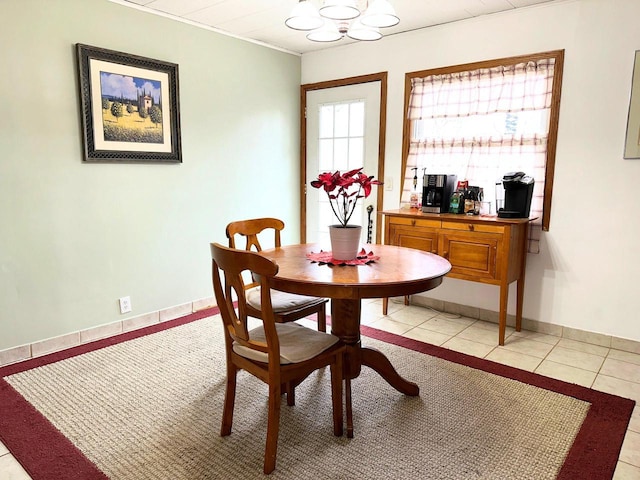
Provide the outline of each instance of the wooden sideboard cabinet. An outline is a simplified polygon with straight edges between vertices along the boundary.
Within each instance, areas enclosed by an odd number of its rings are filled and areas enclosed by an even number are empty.
[[[521,331],[528,230],[531,219],[506,219],[495,217],[484,217],[453,214],[437,214],[423,213],[418,210],[393,210],[381,212],[384,217],[384,243],[422,250],[437,254],[447,259],[453,265],[448,277],[500,286],[499,313],[499,345],[504,345],[506,324],[509,284],[517,280],[516,330]],[[384,298],[383,307],[385,315],[387,311],[388,300]]]

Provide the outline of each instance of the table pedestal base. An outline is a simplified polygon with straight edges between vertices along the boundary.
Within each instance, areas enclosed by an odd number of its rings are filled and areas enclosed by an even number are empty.
[[[369,347],[361,347],[361,353],[362,365],[366,365],[374,370],[381,376],[394,388],[405,395],[412,396],[419,396],[419,386],[415,383],[407,380],[400,376],[386,356],[376,349]]]
[[[331,332],[340,338],[347,346],[347,353],[344,364],[344,376],[347,381],[346,387],[347,393],[350,397],[350,381],[360,375],[362,365],[368,366],[374,370],[394,388],[405,395],[412,396],[419,396],[419,386],[415,383],[404,379],[395,369],[388,358],[379,350],[369,347],[362,347],[360,339],[360,323],[361,305],[360,300],[344,299],[331,299]],[[347,438],[353,438],[353,420],[347,417]]]

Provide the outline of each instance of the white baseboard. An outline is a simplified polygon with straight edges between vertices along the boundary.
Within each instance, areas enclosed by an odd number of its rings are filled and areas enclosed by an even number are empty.
[[[522,328],[525,330],[552,335],[560,337],[623,351],[640,354],[640,342],[608,335],[558,325],[530,319],[522,318]],[[430,298],[417,295],[411,297],[411,304],[432,308],[436,310],[495,323],[499,323],[499,312]],[[507,315],[507,325],[515,328],[515,315]]]
[[[208,297],[183,304],[174,306],[158,311],[143,314],[84,330],[46,339],[0,351],[0,367],[6,365],[52,353],[101,339],[106,338],[177,318],[216,306],[215,297]]]
[[[52,353],[76,346],[170,320],[216,306],[215,297],[208,297],[183,304],[174,306],[158,311],[144,314],[89,329],[71,333],[0,351],[0,367],[6,365]],[[522,325],[523,329],[588,343],[633,353],[640,354],[640,342],[616,337],[523,318]],[[499,312],[419,296],[411,296],[411,304],[432,308],[439,311],[456,314],[471,318],[498,323]],[[507,325],[515,327],[515,316],[507,315]]]

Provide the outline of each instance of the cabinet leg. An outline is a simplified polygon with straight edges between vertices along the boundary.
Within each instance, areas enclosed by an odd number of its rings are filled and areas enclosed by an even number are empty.
[[[516,331],[521,331],[522,323],[523,302],[524,290],[524,274],[517,282],[517,293],[516,316]]]
[[[506,323],[507,312],[508,298],[508,284],[504,284],[500,286],[500,294],[499,317],[499,345],[503,346],[505,341]]]
[[[526,263],[528,250],[528,236],[530,225],[529,221],[524,226],[522,238],[521,248],[522,255],[520,269],[520,274],[517,280],[517,292],[516,315],[516,331],[521,331],[523,306],[523,301],[525,282]]]

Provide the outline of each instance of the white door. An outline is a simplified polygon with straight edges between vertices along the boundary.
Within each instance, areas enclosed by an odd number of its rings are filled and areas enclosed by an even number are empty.
[[[377,177],[378,169],[380,105],[380,95],[381,81],[315,90],[307,92],[306,175],[308,182],[316,179],[320,173],[339,170],[343,172],[362,167],[364,173]],[[306,239],[308,243],[317,242],[329,249],[329,237],[328,226],[337,223],[324,190],[314,188],[307,184],[306,189]],[[371,243],[376,243],[376,213],[377,186],[374,186],[369,198],[360,198],[350,224],[363,226],[361,244],[365,244],[369,231],[371,236]],[[369,216],[367,208],[371,204],[373,210]]]

